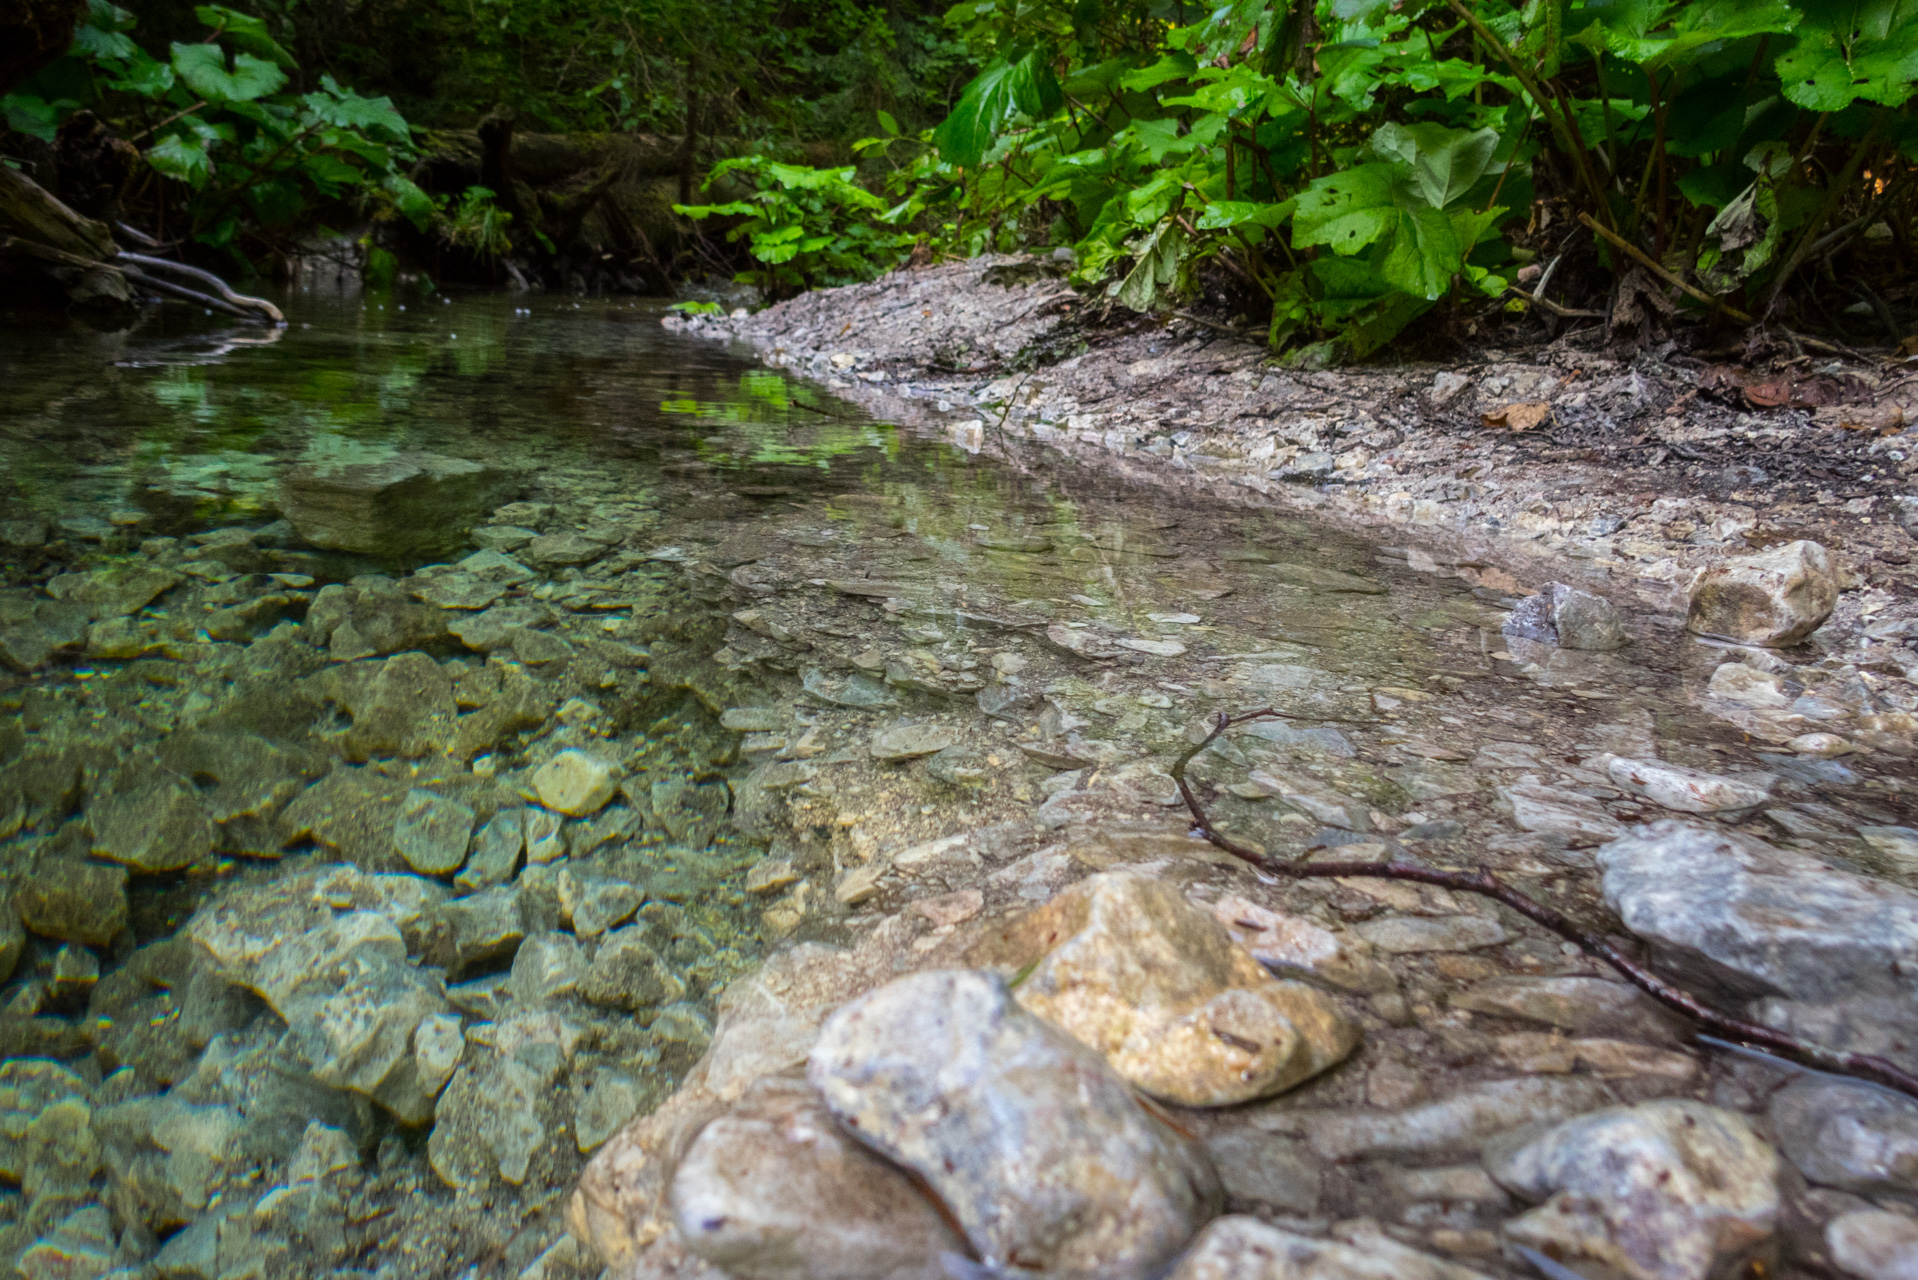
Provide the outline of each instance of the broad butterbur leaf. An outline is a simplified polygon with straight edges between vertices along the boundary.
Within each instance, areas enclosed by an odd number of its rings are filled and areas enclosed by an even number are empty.
[[[192,92],[211,102],[225,103],[250,101],[278,91],[286,82],[286,76],[277,66],[246,53],[235,54],[229,71],[225,51],[216,45],[204,44],[185,45],[176,43],[170,47],[173,70]]]
[[[1376,162],[1316,180],[1297,197],[1293,220],[1293,242],[1295,249],[1324,244],[1340,255],[1356,254],[1396,227],[1398,211],[1393,201],[1393,189],[1400,177],[1395,165]]]
[[[212,174],[213,166],[203,140],[189,138],[181,134],[173,134],[147,150],[144,157],[152,167],[163,175],[185,183],[197,191]]]
[[[1421,123],[1405,126],[1389,123],[1379,127],[1370,143],[1374,151],[1410,165],[1418,187],[1428,204],[1441,210],[1460,198],[1489,171],[1500,140],[1496,130],[1488,128],[1468,132],[1433,123]]]
[[[219,5],[203,5],[195,9],[196,18],[209,27],[214,28],[219,37],[241,50],[268,60],[285,69],[292,69],[297,65],[292,55],[273,39],[264,21],[256,17]]]
[[[1918,5],[1908,0],[1812,0],[1797,30],[1797,42],[1775,63],[1785,98],[1806,110],[1833,113],[1861,100],[1895,108],[1909,100],[1918,81]]]
[[[1018,113],[1037,119],[1055,111],[1062,102],[1061,90],[1042,50],[1034,48],[1015,60],[997,60],[966,86],[948,118],[933,132],[933,143],[943,158],[955,165],[969,168],[979,165],[1005,125]]]

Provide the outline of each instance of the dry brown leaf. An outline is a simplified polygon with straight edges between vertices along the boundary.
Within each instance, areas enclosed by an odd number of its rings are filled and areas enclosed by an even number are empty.
[[[1536,427],[1552,416],[1551,406],[1545,402],[1511,402],[1497,411],[1481,414],[1481,424],[1488,428],[1501,428],[1517,432],[1529,430]]]
[[[1881,436],[1888,436],[1900,434],[1905,424],[1905,413],[1900,405],[1890,404],[1855,412],[1846,412],[1839,422],[1839,426],[1844,430],[1859,431]]]

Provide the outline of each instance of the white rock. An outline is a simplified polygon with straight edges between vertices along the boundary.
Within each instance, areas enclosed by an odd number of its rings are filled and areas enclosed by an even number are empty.
[[[454,1014],[445,1013],[431,1015],[421,1021],[414,1033],[414,1047],[415,1063],[422,1090],[430,1095],[437,1095],[459,1064],[465,1045],[460,1017]]]
[[[1702,1280],[1731,1271],[1772,1236],[1779,1205],[1777,1156],[1739,1114],[1687,1099],[1666,1099],[1634,1106],[1608,1108],[1561,1124],[1540,1135],[1519,1134],[1515,1144],[1494,1144],[1485,1157],[1486,1168],[1501,1185],[1529,1199],[1546,1203],[1503,1226],[1507,1239],[1565,1261],[1591,1260],[1637,1280]]]
[[[1172,1259],[1222,1199],[1216,1173],[1202,1147],[1153,1118],[1100,1055],[1018,1006],[1001,978],[964,971],[929,971],[901,978],[842,1007],[825,1023],[809,1058],[807,1076],[838,1120],[874,1149],[920,1175],[938,1193],[988,1266],[1041,1270],[1057,1276],[1131,1280],[1151,1275]]]
[[[841,1129],[805,1081],[770,1076],[756,1083],[730,1112],[705,1125],[681,1159],[670,1184],[669,1199],[679,1233],[694,1253],[723,1268],[735,1280],[946,1280],[941,1254],[963,1254],[965,1245],[903,1172],[875,1155]]]
[[[1297,1235],[1248,1216],[1225,1216],[1209,1224],[1169,1280],[1485,1280],[1483,1273],[1410,1248],[1372,1230],[1341,1230],[1333,1241]]]
[[[1514,823],[1523,830],[1565,836],[1574,844],[1595,844],[1623,835],[1625,827],[1597,801],[1580,793],[1539,784],[1522,784],[1500,788],[1500,794],[1511,806]]]
[[[1827,1224],[1825,1234],[1826,1251],[1839,1271],[1858,1280],[1918,1280],[1918,1221],[1904,1214],[1875,1210],[1861,1210],[1836,1217]]]
[[[1751,808],[1765,801],[1777,779],[1771,774],[1757,774],[1729,777],[1657,761],[1614,757],[1606,767],[1611,780],[1665,808],[1682,812],[1710,814]]]

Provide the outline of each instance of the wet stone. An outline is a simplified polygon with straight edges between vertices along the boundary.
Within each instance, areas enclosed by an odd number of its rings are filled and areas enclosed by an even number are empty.
[[[470,856],[455,878],[456,887],[467,891],[503,885],[512,879],[525,846],[526,809],[516,807],[501,810],[483,824],[473,838]]]
[[[484,511],[493,506],[512,481],[502,473],[484,464],[427,453],[400,454],[378,463],[310,463],[290,470],[281,482],[281,509],[301,537],[315,546],[391,558],[430,553],[456,547]]]
[[[1694,632],[1731,639],[1739,643],[1775,647],[1797,644],[1822,625],[1837,603],[1839,581],[1826,549],[1815,541],[1799,540],[1750,556],[1732,558],[1704,571],[1691,589],[1687,627]]]
[[[595,1005],[633,1011],[664,1006],[682,999],[686,993],[685,982],[648,942],[645,926],[633,926],[612,931],[602,941],[578,986],[581,996]]]
[[[1487,1151],[1486,1166],[1500,1184],[1540,1206],[1504,1225],[1506,1238],[1566,1261],[1589,1258],[1636,1280],[1702,1280],[1731,1271],[1770,1241],[1779,1208],[1776,1154],[1738,1113],[1686,1099],[1670,1099],[1605,1109]]]
[[[937,753],[954,745],[956,739],[952,731],[941,726],[919,725],[901,725],[875,733],[870,740],[870,749],[874,759],[888,763],[897,763]]]
[[[46,582],[46,590],[53,598],[84,606],[93,620],[134,614],[182,580],[175,572],[138,564],[107,567],[86,572],[57,575]]]
[[[1096,1053],[1017,1006],[1002,980],[981,973],[933,971],[902,978],[846,1005],[827,1020],[810,1055],[807,1076],[834,1116],[877,1151],[922,1176],[942,1198],[984,1261],[999,1268],[1015,1263],[1065,1276],[1144,1277],[1171,1259],[1220,1203],[1218,1178],[1202,1148],[1168,1128],[1138,1105],[1125,1083]]]
[[[550,810],[573,817],[589,816],[604,807],[616,792],[620,776],[618,766],[605,758],[575,749],[567,749],[535,771],[532,782],[542,804]]]
[[[402,801],[394,828],[393,838],[399,854],[411,868],[425,875],[444,875],[457,870],[465,860],[475,818],[474,811],[465,805],[422,789],[413,789]]]
[[[965,1245],[903,1172],[873,1154],[834,1124],[833,1117],[805,1081],[770,1076],[754,1084],[728,1113],[706,1124],[678,1164],[668,1194],[674,1220],[689,1249],[738,1280],[946,1280],[940,1254],[963,1254]]]
[[[558,933],[548,933],[528,938],[518,949],[512,966],[510,987],[514,998],[522,1007],[535,1007],[553,998],[574,991],[587,973],[587,965],[578,945],[571,937]]]
[[[128,872],[122,867],[59,857],[39,864],[30,875],[14,884],[14,906],[23,925],[32,932],[56,940],[98,946],[109,944],[127,924],[128,914],[126,891]]]
[[[92,854],[143,872],[177,871],[206,857],[215,845],[215,832],[197,792],[183,781],[167,779],[115,794],[89,806],[89,823],[94,833]]]
[[[1607,651],[1622,648],[1628,639],[1614,606],[1602,597],[1557,582],[1545,584],[1538,593],[1521,601],[1502,625],[1503,634],[1577,650]]]
[[[593,938],[630,919],[643,903],[645,894],[639,887],[628,882],[566,869],[561,871],[558,880],[558,892],[561,917],[579,938]]]
[[[590,1153],[601,1146],[631,1120],[646,1100],[647,1094],[633,1077],[621,1071],[603,1069],[581,1097],[575,1111],[574,1134],[577,1147],[583,1153]]]
[[[456,614],[446,620],[445,629],[469,649],[485,653],[510,648],[520,633],[546,625],[551,619],[551,612],[542,606],[516,603],[495,605],[482,611]]]
[[[544,568],[555,568],[588,564],[605,556],[609,548],[603,542],[574,533],[544,535],[534,539],[520,549],[520,556],[529,563]]]

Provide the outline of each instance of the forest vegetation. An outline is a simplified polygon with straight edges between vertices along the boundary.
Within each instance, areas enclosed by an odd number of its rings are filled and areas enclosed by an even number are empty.
[[[769,296],[875,276],[907,261],[993,252],[1071,250],[1073,282],[1107,306],[1154,313],[1201,306],[1225,324],[1260,326],[1273,346],[1318,363],[1368,356],[1433,307],[1465,325],[1535,309],[1558,319],[1694,316],[1715,326],[1777,321],[1862,345],[1896,344],[1913,331],[1918,0],[1233,0],[1213,8],[1167,0],[967,0],[951,7],[879,0],[426,0],[238,0],[236,7],[161,0],[133,14],[108,0],[85,0],[68,49],[9,87],[0,155],[81,212],[226,271],[275,270],[323,234],[358,236],[375,274],[409,258],[437,276],[666,291],[693,277],[737,274]]]

